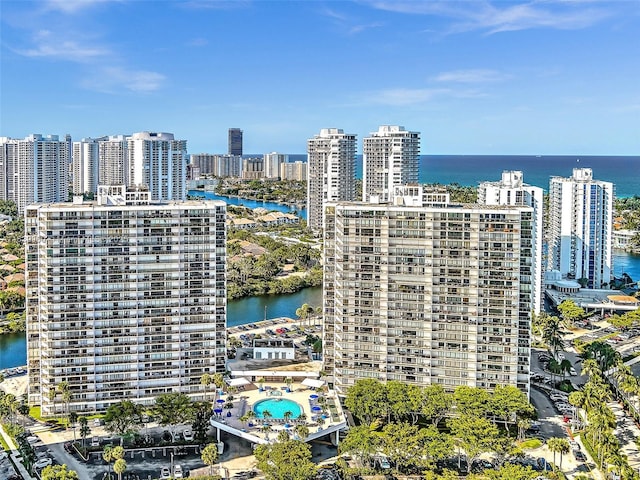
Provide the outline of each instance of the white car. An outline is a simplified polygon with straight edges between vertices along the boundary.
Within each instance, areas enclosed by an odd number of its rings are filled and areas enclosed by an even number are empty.
[[[38,469],[42,469],[50,465],[52,465],[52,459],[49,457],[45,457],[36,461],[33,466]]]
[[[565,356],[563,352],[558,352],[557,355],[557,360],[560,361],[564,360],[565,358]]]
[[[171,472],[169,467],[162,467],[160,477],[161,480],[170,479],[171,477]]]
[[[576,376],[578,375],[577,372],[574,367],[571,367],[569,370],[569,374],[572,376]]]
[[[183,471],[181,465],[176,465],[174,466],[173,477],[176,478],[183,478]]]
[[[97,447],[100,446],[100,441],[99,437],[93,437],[91,442],[91,446],[93,447]]]
[[[193,441],[194,437],[194,435],[192,431],[190,430],[185,430],[182,434],[185,441],[189,441],[187,442]]]

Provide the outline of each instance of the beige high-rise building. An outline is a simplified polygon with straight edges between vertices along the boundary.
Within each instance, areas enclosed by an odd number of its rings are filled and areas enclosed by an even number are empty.
[[[307,181],[307,163],[302,161],[295,161],[293,162],[288,162],[280,164],[280,176],[282,180]]]
[[[532,208],[524,206],[444,205],[446,194],[424,195],[420,190],[416,195],[394,198],[393,203],[377,204],[358,202],[333,203],[326,206],[323,298],[324,308],[324,366],[341,396],[359,379],[397,380],[417,385],[440,384],[450,390],[462,384],[492,390],[497,385],[515,385],[528,394],[529,389],[531,277],[521,273],[530,269],[532,260]],[[433,204],[421,206],[421,198],[430,198]]]
[[[0,137],[0,199],[12,201],[17,205],[19,213],[23,213],[26,206],[34,203],[67,201],[69,193],[69,166],[71,159],[72,143],[71,138],[68,134],[63,141],[56,135],[47,135],[33,134],[23,139],[14,139],[6,137]]]
[[[41,405],[43,415],[61,414],[67,409],[55,387],[61,382],[68,382],[70,394],[69,411],[104,411],[109,405],[127,399],[147,405],[160,393],[173,392],[201,395],[200,376],[205,373],[224,373],[226,353],[226,212],[225,202],[196,200],[164,203],[151,202],[147,188],[99,186],[97,202],[83,202],[80,196],[73,203],[32,205],[26,208],[25,246],[27,262],[26,275],[27,349],[29,403]]]
[[[99,166],[98,185],[124,185],[128,184],[128,137],[124,135],[114,135],[106,137],[100,139],[99,146]]]
[[[307,226],[316,232],[322,232],[324,206],[327,202],[340,201],[349,201],[355,199],[355,172],[356,134],[345,134],[342,129],[333,128],[321,129],[320,133],[307,141],[307,151],[308,155],[307,170]]]
[[[288,155],[275,152],[264,154],[264,178],[273,179],[281,177],[281,165],[285,164],[288,160]]]
[[[390,201],[395,187],[403,185],[416,184],[419,178],[420,133],[408,131],[403,127],[384,125],[363,140],[363,201],[386,202]]]

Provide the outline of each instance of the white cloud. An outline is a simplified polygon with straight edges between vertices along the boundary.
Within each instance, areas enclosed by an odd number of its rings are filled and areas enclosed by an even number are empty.
[[[117,93],[123,90],[136,93],[150,93],[156,91],[161,88],[167,78],[163,75],[156,72],[140,70],[130,70],[120,67],[108,67],[100,70],[96,75],[83,80],[82,84],[85,88],[98,91],[104,93]]]
[[[496,82],[505,80],[511,78],[511,76],[497,71],[485,69],[471,69],[469,70],[459,70],[447,72],[443,72],[434,77],[433,80],[439,82],[473,83],[479,83]]]
[[[82,10],[90,8],[98,4],[117,1],[120,0],[46,0],[44,3],[45,10],[55,10],[67,14],[74,14]]]
[[[186,43],[187,46],[194,47],[201,47],[205,46],[209,44],[209,41],[204,38],[200,37],[198,38],[194,38],[190,40]]]
[[[533,1],[516,3],[512,2],[499,2],[447,0],[420,1],[404,0],[372,0],[364,2],[373,8],[407,14],[436,16],[450,18],[453,22],[450,28],[450,33],[478,30],[483,30],[490,34],[507,31],[512,31],[536,28],[565,29],[571,30],[585,28],[595,24],[614,14],[604,9],[600,5],[582,2],[551,1],[543,2]]]

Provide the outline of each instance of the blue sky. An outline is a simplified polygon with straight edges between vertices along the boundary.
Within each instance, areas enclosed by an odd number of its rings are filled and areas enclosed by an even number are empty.
[[[226,152],[228,127],[242,127],[246,153],[282,152],[305,153],[307,139],[326,127],[339,127],[361,139],[383,124],[399,124],[422,133],[422,154],[531,154],[638,155],[640,151],[640,2],[636,0],[605,2],[590,0],[483,1],[477,0],[248,1],[49,0],[36,2],[3,0],[0,4],[1,30],[0,136],[23,137],[31,133],[71,134],[75,138],[161,130],[188,140],[189,152]]]

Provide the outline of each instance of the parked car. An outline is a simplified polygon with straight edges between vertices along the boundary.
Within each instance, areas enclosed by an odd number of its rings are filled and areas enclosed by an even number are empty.
[[[52,459],[49,457],[44,457],[34,462],[33,466],[38,469],[42,469],[46,467],[47,466],[52,465]]]
[[[586,457],[582,452],[581,450],[577,450],[577,449],[573,451],[574,456],[577,461],[581,461],[582,462],[586,461]]]
[[[174,465],[173,477],[176,478],[182,478],[184,477],[183,470],[181,466],[182,465]]]
[[[162,467],[160,477],[158,477],[162,480],[169,479],[171,478],[171,474],[170,469],[169,467]]]
[[[99,437],[93,437],[91,441],[91,445],[92,447],[96,447],[100,446],[100,441]]]
[[[392,468],[391,467],[390,463],[386,455],[382,454],[377,454],[374,458],[374,465],[383,470],[388,469]]]
[[[193,441],[194,437],[194,435],[192,431],[190,430],[185,430],[182,434],[185,441],[189,441],[187,442]]]
[[[574,367],[571,367],[569,370],[569,374],[572,376],[576,376],[578,375],[577,372]]]

